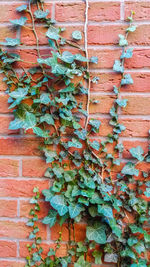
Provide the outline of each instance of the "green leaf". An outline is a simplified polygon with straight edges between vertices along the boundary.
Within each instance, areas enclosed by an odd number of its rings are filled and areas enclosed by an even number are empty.
[[[121,85],[126,85],[133,84],[133,80],[130,74],[125,74],[122,80],[121,81]]]
[[[52,198],[54,193],[49,189],[44,189],[42,192],[43,196],[44,194],[45,200],[45,201],[49,202],[51,198]]]
[[[113,70],[117,72],[123,73],[124,72],[124,68],[120,60],[115,60],[115,62],[113,66]]]
[[[76,40],[81,40],[82,39],[82,35],[80,31],[76,30],[72,32],[72,38]]]
[[[74,170],[68,170],[70,171],[65,171],[64,173],[64,177],[66,181],[66,182],[70,182],[70,181],[74,180],[74,179],[76,175],[76,171]]]
[[[71,219],[72,219],[79,215],[83,209],[83,207],[79,204],[70,204],[69,207],[69,214]]]
[[[136,29],[136,27],[137,26],[133,25],[129,27],[125,30],[128,32],[134,32]]]
[[[113,233],[119,238],[121,238],[122,232],[121,227],[120,227],[116,224],[116,220],[114,219],[109,219],[109,224],[111,228]]]
[[[128,100],[129,99],[117,99],[116,102],[120,107],[126,107]]]
[[[26,10],[27,9],[27,5],[22,5],[18,7],[17,6],[16,11],[21,12]]]
[[[90,119],[89,124],[90,125],[94,127],[96,129],[94,130],[99,130],[99,128],[101,124],[102,123],[98,120],[94,119]]]
[[[50,101],[49,94],[48,93],[44,93],[40,95],[40,103],[45,104],[45,105],[49,104],[51,100]]]
[[[102,259],[101,261],[102,256],[102,252],[100,251],[94,250],[92,254],[95,259],[95,264],[102,264]]]
[[[136,256],[134,252],[132,250],[128,248],[124,249],[126,250],[121,251],[121,256],[124,257],[129,257],[135,260],[136,260]]]
[[[149,198],[150,196],[150,188],[146,188],[146,191],[144,193],[145,196]]]
[[[10,22],[16,26],[24,26],[27,20],[27,18],[25,17],[21,17],[20,19],[10,20]]]
[[[118,255],[115,253],[105,253],[104,257],[104,261],[106,262],[110,262],[117,263],[118,261]]]
[[[56,151],[50,150],[45,150],[46,162],[46,163],[50,163],[54,161],[56,159],[58,159],[58,155],[57,155]]]
[[[5,38],[6,42],[0,42],[1,46],[2,45],[13,47],[19,45],[20,45],[20,40],[18,38],[12,39],[14,38]]]
[[[40,123],[46,122],[46,123],[50,125],[54,125],[54,121],[52,115],[51,115],[47,113],[48,114],[43,115],[45,116],[40,117]]]
[[[83,140],[85,140],[87,135],[87,131],[84,129],[80,130],[82,131],[76,130],[74,132],[78,137],[79,138]]]
[[[59,58],[65,62],[70,64],[73,63],[73,62],[75,58],[75,57],[72,53],[68,51],[65,51],[61,54],[63,55]]]
[[[139,170],[135,169],[135,164],[134,164],[130,162],[128,162],[124,167],[121,172],[122,174],[129,175],[133,175],[138,176],[139,174]]]
[[[33,131],[36,135],[44,138],[48,138],[49,137],[49,133],[45,131],[44,132],[41,128],[37,127],[33,127]]]
[[[33,254],[33,258],[32,256],[33,261],[38,262],[41,260],[41,256],[36,252],[34,253]]]
[[[39,9],[34,12],[34,16],[38,19],[41,19],[46,18],[49,13],[49,10],[44,11]]]
[[[130,228],[132,233],[134,234],[137,233],[144,233],[144,232],[142,228],[137,226],[138,225],[133,224],[129,225]]]
[[[26,116],[23,126],[23,128],[27,130],[34,127],[36,125],[37,121],[37,120],[34,114],[29,112],[26,112]]]
[[[128,242],[128,245],[132,247],[132,246],[138,242],[138,239],[136,237],[133,237],[129,238],[127,242]]]
[[[144,152],[141,146],[137,146],[136,148],[132,148],[129,150],[132,156],[140,161],[143,161],[144,159],[143,155],[142,155]]]
[[[76,263],[75,262],[74,267],[91,267],[91,264],[90,263],[85,261],[84,256],[80,256]]]
[[[108,205],[101,205],[103,206],[99,205],[98,206],[98,211],[99,213],[104,215],[105,216],[109,218],[112,218],[113,220],[113,215],[112,208]]]
[[[9,125],[9,129],[13,130],[17,130],[18,129],[23,128],[24,120],[17,118],[14,119],[16,120],[11,121]]]
[[[46,36],[51,39],[58,41],[58,40],[60,37],[59,33],[59,29],[58,29],[54,27],[49,27],[48,31],[46,32]]]
[[[120,37],[119,42],[119,46],[123,46],[123,47],[128,45],[128,41],[126,40],[125,36],[124,36],[120,34],[119,35],[119,39]]]
[[[56,223],[57,212],[54,210],[50,210],[48,214],[49,215],[45,217],[42,221],[43,224],[49,224],[50,228]]]
[[[101,244],[105,244],[106,242],[105,226],[99,222],[95,222],[93,226],[87,226],[86,231],[86,236],[88,240],[92,240],[93,242],[93,239],[96,243]]]
[[[140,253],[145,252],[146,248],[145,249],[144,242],[143,241],[139,241],[134,247],[134,248],[138,254],[142,254]]]
[[[128,49],[127,50],[122,52],[120,59],[127,58],[132,58],[133,54],[133,49],[130,48]]]
[[[63,89],[59,90],[60,93],[66,93],[75,91],[75,88],[73,83],[70,83],[69,86]]]
[[[82,148],[82,144],[75,138],[73,138],[71,139],[73,140],[68,142],[68,147]]]
[[[61,216],[65,215],[68,211],[68,207],[67,206],[63,195],[56,195],[52,197],[50,201],[51,206],[58,211],[59,215]]]
[[[12,98],[16,98],[17,99],[18,98],[23,99],[28,93],[28,88],[17,88],[17,90],[13,91],[10,93],[9,94]]]
[[[87,62],[88,61],[86,57],[85,57],[80,54],[75,54],[75,60],[83,62]]]
[[[97,64],[98,62],[98,57],[97,56],[93,56],[90,58],[90,62],[93,63]]]
[[[90,146],[96,150],[99,151],[100,147],[100,145],[98,141],[94,140],[93,142],[89,142]]]

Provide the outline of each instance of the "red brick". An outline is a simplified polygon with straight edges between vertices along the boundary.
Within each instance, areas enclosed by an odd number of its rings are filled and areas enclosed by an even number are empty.
[[[128,95],[130,96],[125,96],[124,98],[128,99],[128,102],[126,107],[122,110],[122,114],[130,114],[137,115],[135,114],[144,115],[150,115],[150,97],[142,96],[136,95],[138,96],[132,96]]]
[[[96,56],[98,57],[98,62],[97,64],[91,63],[90,64],[91,70],[92,68],[97,69],[105,68],[112,69],[114,64],[115,59],[117,59],[119,58],[121,54],[121,50],[119,49],[113,49],[113,46],[111,50],[109,49],[102,49],[100,50],[96,48],[97,49],[89,49],[89,57]]]
[[[56,224],[51,228],[51,239],[53,240],[57,240],[59,236],[59,232],[62,231],[62,241],[68,241],[69,239],[69,235],[68,226],[67,224],[63,224],[63,225],[61,228],[60,225]],[[86,225],[84,224],[75,224],[75,234],[76,240],[77,242],[82,241],[85,239],[86,227]],[[73,239],[73,232],[71,228],[71,233]]]
[[[23,176],[32,177],[44,177],[44,174],[47,168],[48,168],[48,164],[45,163],[45,160],[39,159],[24,159],[23,162]]]
[[[96,113],[109,113],[110,109],[111,108],[114,101],[114,96],[110,95],[111,96],[103,95],[92,95],[91,93],[91,100],[93,99],[98,100],[101,102],[97,104],[92,104],[91,102],[90,107],[90,112],[91,114]]]
[[[48,188],[48,184],[49,184],[47,180],[40,181],[34,180],[24,180],[6,179],[2,179],[0,183],[0,196],[3,197],[32,197],[33,195],[33,189],[34,187],[38,187],[40,191],[40,192],[44,189]]]
[[[30,201],[20,200],[20,217],[29,217],[29,212],[32,207],[32,205],[28,202]],[[40,209],[40,213],[39,211],[38,216],[39,218],[43,218],[43,217],[47,216],[48,212],[50,208],[50,204],[47,202],[45,202],[39,201]]]
[[[10,261],[12,260],[7,261],[6,259],[6,261],[2,260],[0,260],[0,265],[3,267],[24,267],[25,265],[25,260],[24,262],[17,259],[15,260],[17,261]]]
[[[14,238],[19,239],[28,238],[29,234],[31,230],[31,228],[26,226],[26,223],[24,222],[5,221],[4,221],[0,221],[0,236],[3,237]],[[40,230],[40,234],[41,238],[46,239],[47,235],[47,233],[45,225],[38,223],[38,226]],[[38,236],[38,233],[37,234]]]
[[[122,132],[122,136],[139,137],[148,137],[148,132],[150,128],[150,120],[131,119],[125,118],[127,119],[120,119],[120,123],[123,123],[125,125],[126,129],[126,130]]]
[[[19,12],[16,12],[16,8],[18,7],[18,4],[10,3],[12,4],[1,3],[0,16],[0,23],[7,22],[8,24],[9,19],[13,19],[11,20],[19,18],[20,16]],[[10,24],[11,26],[11,23]]]
[[[8,258],[6,257],[16,257],[17,255],[17,244],[15,242],[9,241],[4,241],[0,240],[0,257],[4,258],[4,257]]]
[[[0,91],[5,91],[7,88],[7,86],[5,82],[1,80],[5,77],[4,74],[0,74]]]
[[[115,21],[120,19],[120,3],[116,2],[107,2],[109,3],[98,1],[100,2],[91,2],[89,5],[89,20],[94,21],[98,21],[96,22],[103,21]]]
[[[6,41],[5,40],[5,38],[9,37],[10,38],[16,38],[16,31],[12,29],[12,25],[11,27],[9,26],[1,26],[0,29],[0,42]]]
[[[13,110],[9,110],[8,107],[8,96],[6,95],[0,95],[0,113],[7,113],[12,111]]]
[[[10,159],[0,159],[0,176],[3,177],[17,177],[19,174],[19,161]]]
[[[39,155],[40,153],[38,147],[39,143],[40,145],[39,139],[34,138],[29,138],[11,137],[6,138],[8,139],[4,138],[0,138],[0,155],[28,155],[32,156],[35,155]]]
[[[133,147],[141,146],[143,149],[144,151],[144,153],[145,155],[148,151],[148,142],[134,141],[125,141],[123,142],[124,148],[123,157],[126,158],[133,158],[130,152],[128,151]]]
[[[130,68],[128,69],[134,68],[136,69],[141,68],[145,68],[150,66],[150,49],[142,48],[143,49],[138,48],[133,50],[133,54],[132,58],[125,60],[125,68]],[[144,69],[141,74],[142,76],[143,72],[145,73]]]
[[[16,217],[17,215],[17,201],[15,200],[0,200],[0,208],[1,206],[0,212],[0,216],[3,217]]]
[[[138,20],[142,21],[149,20],[150,18],[150,1],[146,0],[148,1],[139,1],[139,2],[137,1],[135,5],[135,2],[129,1],[125,2],[125,17],[126,17],[130,16],[131,12],[131,10],[134,10],[135,14],[134,15],[134,20]]]
[[[83,2],[79,2],[65,3],[62,2],[57,4],[56,5],[55,9],[56,7],[55,15],[56,21],[61,22],[75,22],[84,21],[85,4]]]

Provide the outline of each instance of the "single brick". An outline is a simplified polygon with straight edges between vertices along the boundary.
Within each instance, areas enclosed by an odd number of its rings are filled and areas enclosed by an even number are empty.
[[[16,261],[14,261],[8,260],[10,261],[6,260],[1,260],[0,258],[0,266],[5,267],[24,267],[25,265],[25,261],[21,261],[17,259],[19,258],[16,258]]]
[[[3,217],[17,217],[17,200],[0,200],[0,216]]]
[[[126,1],[125,4],[125,17],[126,17],[130,16],[131,12],[131,10],[134,10],[135,14],[134,15],[134,20],[138,20],[142,21],[149,20],[150,18],[150,1],[148,0],[146,1],[139,1],[139,2],[137,1],[135,5],[135,2],[130,1]]]
[[[19,133],[19,130],[10,130],[9,127],[10,122],[15,118],[9,117],[11,116],[6,116],[2,115],[1,117],[0,115],[0,134],[15,134]]]
[[[90,106],[90,112],[91,114],[100,113],[109,113],[110,110],[114,101],[114,96],[110,95],[111,96],[103,95],[97,95],[91,94],[91,100],[95,100],[93,99],[100,101],[98,102],[100,103],[96,104],[91,103]]]
[[[125,118],[127,119],[119,119],[120,123],[124,124],[125,128],[126,127],[125,131],[123,131],[121,135],[123,136],[132,137],[148,137],[148,132],[150,128],[150,120],[146,120],[142,119],[144,120],[136,119],[131,119]]]
[[[55,15],[56,21],[61,22],[75,22],[84,21],[85,4],[82,2],[75,2],[67,3],[59,2],[61,3],[56,4],[55,10],[56,8]]]
[[[145,155],[148,151],[148,144],[147,142],[135,141],[123,141],[124,148],[123,155],[124,158],[133,158],[129,150],[133,147],[141,146],[143,149]]]
[[[150,115],[150,97],[142,96],[136,95],[138,96],[132,96],[128,95],[122,98],[128,99],[128,102],[126,107],[122,110],[122,114],[128,114],[131,115],[129,114],[137,115],[135,114],[144,115]]]
[[[106,2],[100,1],[98,2],[93,2],[89,3],[89,20],[94,21],[98,21],[96,22],[103,21],[115,21],[120,19],[120,3],[118,2],[108,2],[106,5]]]
[[[17,255],[17,246],[16,242],[8,241],[4,241],[0,240],[0,257],[4,258],[4,257],[8,258],[6,257],[16,257]]]
[[[44,177],[44,174],[47,168],[48,168],[48,164],[45,163],[45,160],[39,159],[24,159],[22,163],[23,165],[23,176],[30,177]]]
[[[8,96],[6,95],[0,95],[0,113],[9,113],[13,111],[11,110],[9,110],[8,107],[9,107],[8,104]]]
[[[19,161],[10,159],[0,159],[0,176],[3,177],[17,177],[19,174]]]

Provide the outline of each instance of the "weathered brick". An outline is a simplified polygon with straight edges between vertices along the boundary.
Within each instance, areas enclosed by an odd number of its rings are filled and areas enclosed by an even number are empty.
[[[16,38],[16,30],[15,32],[12,26],[0,26],[0,42],[4,42],[6,40],[4,39],[8,37],[11,38]]]
[[[7,113],[12,112],[12,111],[8,109],[8,96],[6,95],[0,95],[0,113]]]
[[[101,101],[97,104],[95,104],[91,103],[90,106],[90,112],[91,114],[96,113],[109,113],[111,107],[114,101],[114,96],[110,95],[111,96],[103,95],[96,95],[92,94],[94,95],[91,94],[91,100],[95,99],[96,100]]]
[[[34,187],[38,187],[40,191],[40,193],[43,189],[47,189],[49,184],[50,183],[46,180],[41,181],[33,180],[24,180],[6,179],[2,179],[0,185],[0,196],[3,197],[32,197],[33,195],[33,189]]]
[[[123,142],[124,148],[123,157],[126,158],[133,158],[129,150],[133,147],[141,146],[143,149],[145,155],[148,151],[148,144],[147,142],[137,141],[125,141]]]
[[[14,134],[19,133],[19,130],[10,130],[9,127],[10,122],[14,119],[13,118],[9,116],[2,116],[4,115],[0,116],[0,134]]]
[[[19,174],[19,161],[10,159],[0,159],[0,176],[3,177],[17,177]]]
[[[57,4],[56,5],[56,12],[55,10],[56,21],[61,22],[75,22],[84,21],[84,17],[85,5],[83,2],[75,2],[67,3],[61,2]]]
[[[0,200],[0,216],[3,217],[17,217],[17,200]]]
[[[3,267],[24,267],[25,265],[25,261],[21,261],[17,259],[15,260],[17,261],[13,261],[9,260],[10,261],[6,260],[1,260],[0,258],[0,265]]]
[[[44,174],[47,168],[48,168],[48,164],[45,163],[45,160],[39,159],[24,159],[22,163],[23,165],[23,176],[30,177],[44,177]]]
[[[115,21],[120,19],[120,3],[118,2],[113,2],[109,1],[106,5],[106,2],[100,1],[98,2],[93,2],[89,3],[89,20],[94,21],[98,21],[96,22],[103,21]]]
[[[124,124],[126,128],[125,131],[123,131],[121,135],[123,136],[136,137],[148,137],[148,132],[150,128],[150,120],[148,120],[142,119],[144,120],[136,119],[131,119],[125,118],[127,119],[120,119],[120,123],[123,123]]]
[[[128,102],[126,107],[122,110],[122,114],[130,114],[137,115],[135,114],[144,115],[150,115],[150,98],[145,96],[140,96],[138,95],[132,96],[128,95],[130,96],[126,96],[122,98],[128,99]]]
[[[131,12],[131,10],[134,10],[135,14],[134,15],[134,20],[138,20],[142,21],[149,20],[150,18],[150,1],[148,0],[146,1],[137,1],[135,5],[135,2],[130,1],[126,1],[125,4],[125,17],[126,17],[130,16]]]
[[[4,241],[0,240],[0,257],[4,258],[4,257],[8,258],[6,257],[16,257],[17,255],[17,244],[15,242],[9,241]]]

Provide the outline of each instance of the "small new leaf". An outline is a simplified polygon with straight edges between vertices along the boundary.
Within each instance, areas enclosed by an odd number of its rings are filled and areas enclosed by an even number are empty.
[[[76,30],[72,32],[72,38],[76,40],[81,40],[82,39],[82,35],[80,31]]]

